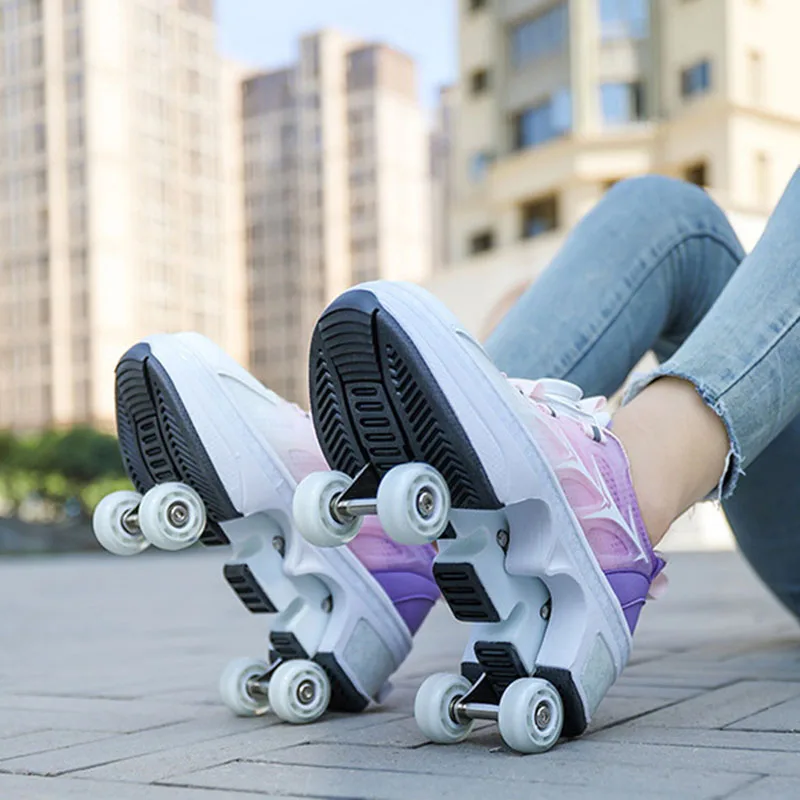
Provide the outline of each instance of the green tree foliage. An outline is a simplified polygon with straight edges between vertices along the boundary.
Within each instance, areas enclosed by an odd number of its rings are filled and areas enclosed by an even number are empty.
[[[0,431],[0,497],[15,511],[25,499],[34,494],[57,505],[63,505],[67,500],[74,499],[79,502],[84,513],[90,513],[104,494],[119,488],[130,488],[130,484],[125,474],[116,438],[85,426],[79,426],[64,430],[53,430],[31,435],[19,435],[6,431]]]

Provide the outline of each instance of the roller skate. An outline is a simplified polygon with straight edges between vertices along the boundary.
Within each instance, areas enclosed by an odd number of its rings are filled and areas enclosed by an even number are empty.
[[[435,743],[458,742],[468,736],[476,719],[496,719],[503,741],[521,753],[543,752],[561,738],[580,735],[629,658],[632,632],[649,589],[664,563],[652,550],[639,515],[622,447],[609,430],[599,399],[583,400],[579,388],[561,381],[511,382],[495,368],[483,350],[438,301],[416,286],[378,281],[347,291],[324,312],[313,333],[309,368],[313,417],[322,449],[334,473],[312,475],[299,485],[293,508],[298,528],[309,541],[332,547],[355,537],[363,514],[377,514],[389,536],[406,544],[439,541],[433,574],[455,618],[472,624],[459,674],[434,674],[421,685],[415,700],[415,716],[420,729]]]
[[[241,658],[230,663],[219,680],[223,702],[238,715],[260,715],[270,709],[281,719],[295,723],[313,722],[327,709],[361,712],[371,700],[380,700],[388,679],[409,652],[412,634],[438,594],[430,573],[430,556],[397,547],[378,529],[358,558],[350,549],[322,550],[305,543],[292,524],[291,507],[297,480],[314,470],[326,468],[307,414],[268,390],[209,340],[197,334],[151,335],[124,354],[115,370],[118,435],[125,468],[137,491],[112,493],[99,503],[93,521],[96,537],[105,548],[118,555],[133,555],[150,546],[177,551],[198,541],[209,546],[231,545],[223,576],[249,612],[272,615],[267,658]]]

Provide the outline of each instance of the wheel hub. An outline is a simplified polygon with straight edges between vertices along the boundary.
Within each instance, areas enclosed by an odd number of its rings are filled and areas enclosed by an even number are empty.
[[[168,508],[167,515],[170,523],[174,526],[179,528],[185,526],[190,518],[189,509],[185,502],[181,501],[173,501]]]
[[[420,491],[417,496],[416,503],[417,509],[423,518],[429,518],[433,513],[436,504],[434,495],[429,489],[425,488]]]
[[[296,695],[299,702],[304,705],[308,705],[312,703],[316,695],[316,688],[314,682],[308,679],[301,681],[297,688]]]
[[[540,730],[544,730],[548,725],[552,718],[552,711],[549,704],[544,701],[540,701],[537,705],[534,712],[534,720],[536,727]]]

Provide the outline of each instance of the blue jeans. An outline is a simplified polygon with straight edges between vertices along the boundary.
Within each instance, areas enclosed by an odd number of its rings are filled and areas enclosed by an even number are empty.
[[[725,423],[731,443],[728,466],[720,485],[723,507],[740,548],[758,574],[786,606],[800,617],[800,325],[800,174],[798,170],[771,218],[763,237],[747,258],[725,214],[704,191],[674,179],[652,176],[619,182],[573,231],[550,266],[505,316],[486,344],[497,366],[509,376],[528,378],[557,377],[579,384],[587,394],[613,395],[645,352],[654,351],[661,363],[657,371],[638,383],[634,392],[662,374],[688,378]]]

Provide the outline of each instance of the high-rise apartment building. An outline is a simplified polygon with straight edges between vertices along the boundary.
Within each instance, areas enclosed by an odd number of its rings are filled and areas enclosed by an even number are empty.
[[[113,368],[120,354],[140,337],[150,332],[193,329],[207,334],[239,358],[246,358],[243,254],[235,249],[243,228],[242,211],[235,195],[241,170],[237,78],[225,69],[216,50],[212,0],[5,0],[0,3],[0,426],[27,429],[78,422],[110,425],[113,421]]]
[[[796,91],[797,59],[796,31],[800,22],[800,5],[793,0],[458,0],[460,23],[459,87],[454,125],[453,210],[450,229],[452,270],[430,284],[478,334],[485,334],[522,288],[547,264],[568,231],[616,180],[645,173],[660,173],[684,178],[707,188],[728,212],[746,248],[754,244],[771,209],[798,163],[800,148],[800,93]]]
[[[307,395],[307,354],[312,327],[324,305],[351,284],[377,278],[423,280],[430,270],[430,185],[427,123],[417,93],[415,64],[405,55],[383,45],[360,43],[330,29],[302,38],[297,63],[285,69],[252,75],[243,83],[243,107],[246,240],[250,319],[250,367],[259,378],[284,396],[304,403]]]

